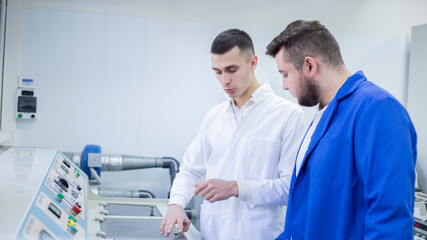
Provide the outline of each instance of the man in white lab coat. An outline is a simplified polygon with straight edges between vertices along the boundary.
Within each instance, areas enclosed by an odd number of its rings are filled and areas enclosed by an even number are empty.
[[[248,34],[240,30],[230,29],[219,34],[213,42],[211,47],[212,67],[219,82],[225,91],[227,100],[210,110],[207,114],[197,135],[184,154],[183,162],[172,186],[168,210],[160,226],[160,233],[168,236],[176,223],[179,231],[188,231],[190,222],[183,210],[193,196],[199,194],[205,199],[201,207],[201,231],[203,238],[208,240],[237,239],[265,240],[275,238],[283,231],[284,215],[284,205],[287,201],[289,185],[297,151],[305,129],[305,121],[303,111],[296,105],[275,95],[268,84],[259,84],[254,73],[258,60],[255,54],[252,41]],[[206,175],[206,181],[202,181],[202,175]]]

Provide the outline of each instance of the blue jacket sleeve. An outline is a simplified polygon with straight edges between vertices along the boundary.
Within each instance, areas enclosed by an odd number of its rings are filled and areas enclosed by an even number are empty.
[[[354,143],[356,168],[363,184],[364,207],[366,208],[364,239],[411,239],[413,235],[413,215],[416,148],[416,133],[406,110],[393,98],[387,97],[371,102],[364,110],[355,128]]]

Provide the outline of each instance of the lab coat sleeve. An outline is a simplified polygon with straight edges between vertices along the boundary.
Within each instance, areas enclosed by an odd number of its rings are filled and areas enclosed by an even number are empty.
[[[306,129],[306,123],[303,111],[299,108],[294,110],[284,124],[283,136],[281,140],[280,157],[278,163],[278,178],[274,179],[265,179],[261,181],[237,181],[239,189],[239,194],[238,198],[249,203],[251,207],[259,207],[275,205],[283,205],[287,204],[291,178],[296,158],[296,155],[302,139],[304,132]]]
[[[363,197],[366,209],[364,239],[413,239],[413,213],[416,149],[416,134],[408,115],[402,106],[395,99],[387,98],[372,103],[366,108],[355,128],[354,143],[354,151],[356,168],[363,184]]]
[[[177,174],[172,186],[169,204],[178,204],[185,207],[191,199],[194,193],[195,188],[195,184],[200,183],[202,177],[205,173],[206,169],[206,164],[210,149],[207,138],[207,129],[206,125],[207,119],[206,117],[202,124],[196,137],[185,151],[182,164],[180,166],[179,173]]]

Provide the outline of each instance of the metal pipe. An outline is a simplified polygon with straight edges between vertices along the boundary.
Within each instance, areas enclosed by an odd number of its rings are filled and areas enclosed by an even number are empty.
[[[163,157],[164,165],[163,163],[163,168],[169,168],[169,170],[171,181],[171,187],[176,176],[176,172],[177,174],[179,171],[179,163],[175,158],[169,157]]]
[[[102,167],[102,171],[119,171],[136,169],[149,168],[169,168],[169,170],[171,181],[171,186],[176,176],[176,174],[179,170],[179,162],[175,158],[169,157],[164,157],[160,158],[156,157],[144,157],[125,155],[101,154]]]
[[[147,190],[127,190],[117,189],[105,188],[96,187],[92,188],[92,191],[99,196],[108,197],[112,197],[131,198],[155,198],[155,195],[151,192]]]
[[[101,154],[102,168],[103,171],[117,171],[137,169],[163,167],[164,163],[163,158],[148,157],[144,157],[125,155]]]
[[[172,185],[177,173],[179,172],[179,167],[180,163],[176,159],[172,157],[145,157],[126,155],[114,154],[110,154],[92,153],[87,157],[100,157],[102,165],[101,170],[104,171],[118,171],[138,169],[149,168],[169,168],[171,187]],[[78,153],[69,152],[64,154],[80,167],[80,154]]]

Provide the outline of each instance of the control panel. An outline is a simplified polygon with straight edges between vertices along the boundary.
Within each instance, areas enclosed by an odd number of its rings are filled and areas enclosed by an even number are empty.
[[[17,236],[17,239],[31,239],[37,236],[41,239],[86,239],[86,195],[86,179],[80,175],[80,171],[76,165],[64,157],[61,152],[57,152],[45,177],[25,217]]]
[[[201,240],[200,234],[192,224],[188,232],[179,233],[175,227],[170,236],[166,237],[159,234],[159,227],[168,206],[168,199],[110,198],[97,196],[91,191],[87,175],[59,151],[53,149],[6,147],[0,146],[0,194],[4,197],[0,198],[0,211],[4,215],[0,220],[0,239],[55,240],[92,239],[96,240],[109,239],[150,239]]]

